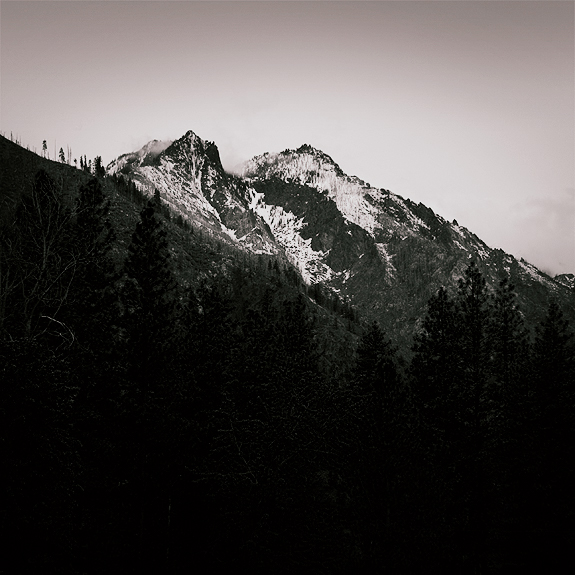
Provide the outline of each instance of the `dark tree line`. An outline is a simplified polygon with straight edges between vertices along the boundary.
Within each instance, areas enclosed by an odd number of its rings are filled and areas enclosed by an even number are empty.
[[[31,193],[23,197],[10,223],[0,230],[0,343],[2,495],[0,518],[5,552],[0,567],[6,573],[204,572],[319,573],[516,572],[535,566],[542,571],[553,570],[567,555],[573,535],[574,425],[573,334],[554,302],[532,338],[523,323],[512,286],[504,279],[492,295],[476,266],[471,263],[454,294],[442,289],[431,298],[408,363],[376,322],[366,326],[354,351],[354,364],[334,377],[321,368],[323,317],[294,274],[246,260],[228,272],[185,288],[174,273],[161,198],[139,199],[140,217],[121,265],[114,259],[115,235],[109,220],[109,203],[96,177],[80,188],[71,204],[45,172],[38,172]],[[134,185],[117,179],[117,187]]]
[[[483,277],[472,262],[459,284],[458,293],[452,298],[442,289],[431,299],[422,332],[416,339],[410,372],[428,467],[437,477],[438,496],[446,496],[441,511],[448,520],[444,528],[454,535],[443,540],[458,542],[457,554],[451,553],[455,568],[468,572],[523,570],[537,564],[541,570],[550,569],[564,559],[572,536],[573,502],[569,485],[574,479],[572,447],[575,436],[573,423],[574,345],[573,336],[557,305],[553,302],[531,342],[516,303],[512,285],[504,278],[494,294],[488,295]]]

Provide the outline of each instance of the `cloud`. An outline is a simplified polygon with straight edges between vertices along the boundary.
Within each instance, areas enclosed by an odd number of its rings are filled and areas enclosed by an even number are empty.
[[[522,246],[520,250],[522,256],[544,270],[551,271],[553,275],[559,273],[573,273],[575,269],[575,188],[567,188],[562,191],[543,197],[531,198],[514,206],[510,224],[510,230],[512,234],[517,234],[516,242]]]

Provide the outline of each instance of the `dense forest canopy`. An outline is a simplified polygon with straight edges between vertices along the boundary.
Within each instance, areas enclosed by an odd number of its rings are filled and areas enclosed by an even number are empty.
[[[158,194],[148,199],[123,177],[105,177],[98,161],[81,182],[57,180],[44,170],[37,171],[28,190],[16,196],[0,230],[0,397],[3,474],[0,518],[5,551],[0,567],[5,573],[220,572],[242,569],[264,573],[372,573],[553,571],[566,560],[573,540],[575,460],[574,334],[557,303],[550,300],[546,314],[533,333],[526,325],[512,284],[505,276],[492,294],[474,260],[469,263],[454,294],[442,288],[428,301],[426,315],[407,353],[399,349],[382,324],[364,319],[348,303],[304,282],[286,261],[234,252],[172,216]],[[117,230],[111,200],[133,214],[122,216],[131,234]],[[188,259],[175,258],[169,238],[183,238]]]

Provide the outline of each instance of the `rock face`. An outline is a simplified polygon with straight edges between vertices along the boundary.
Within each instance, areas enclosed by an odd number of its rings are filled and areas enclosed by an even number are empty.
[[[284,254],[308,284],[320,283],[350,300],[368,317],[377,319],[400,339],[408,340],[424,313],[428,299],[442,285],[454,291],[470,259],[474,259],[493,290],[503,275],[508,275],[519,293],[519,302],[528,317],[534,320],[542,314],[551,296],[559,301],[568,317],[575,320],[574,282],[572,274],[551,278],[533,266],[499,250],[490,248],[469,230],[434,213],[430,208],[403,198],[387,190],[374,188],[357,177],[346,175],[328,155],[308,145],[278,153],[267,153],[245,162],[240,177],[225,173],[216,147],[190,131],[173,143],[151,142],[137,152],[122,156],[108,166],[108,172],[125,174],[151,193],[156,188],[172,210],[199,227],[253,253]]]
[[[555,276],[554,280],[559,283],[573,290],[575,290],[575,275],[573,274],[562,274]]]

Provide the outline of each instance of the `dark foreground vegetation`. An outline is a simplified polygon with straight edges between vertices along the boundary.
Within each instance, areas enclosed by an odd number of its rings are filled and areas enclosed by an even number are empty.
[[[471,262],[455,293],[440,290],[429,302],[428,312],[406,361],[377,323],[360,326],[355,312],[336,300],[329,303],[316,288],[310,295],[293,270],[267,260],[247,257],[189,284],[176,271],[166,233],[166,213],[159,199],[144,202],[127,250],[119,248],[100,178],[89,179],[71,196],[41,170],[0,230],[0,342],[1,572],[8,573],[363,573],[474,573],[555,572],[569,558],[575,534],[574,337],[558,306],[552,302],[534,334],[526,329],[511,285],[503,278],[496,293],[489,293],[477,267]],[[116,180],[115,185],[137,195],[135,188]]]

